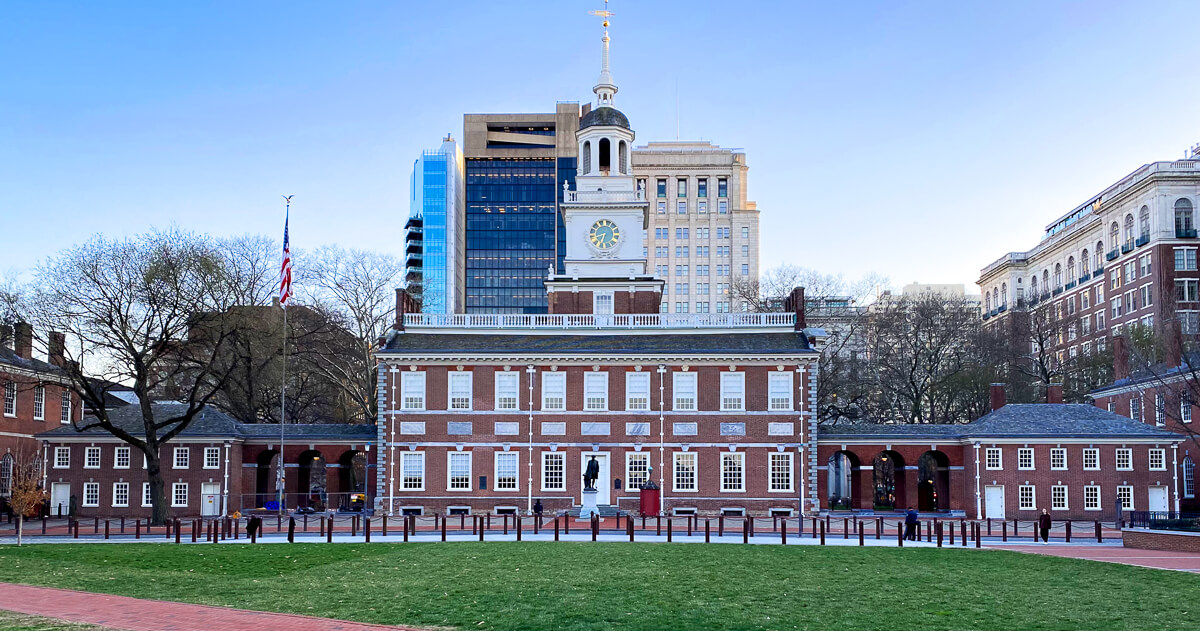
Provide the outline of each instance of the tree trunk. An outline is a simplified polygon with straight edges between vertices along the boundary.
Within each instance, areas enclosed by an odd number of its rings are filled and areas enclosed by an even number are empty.
[[[165,494],[165,483],[162,476],[161,463],[156,449],[147,450],[155,455],[147,454],[147,472],[150,489],[152,506],[151,525],[158,526],[166,524],[170,516]]]
[[[17,544],[19,548],[22,545],[23,527],[23,521],[24,517],[23,512],[18,515],[17,532]]]

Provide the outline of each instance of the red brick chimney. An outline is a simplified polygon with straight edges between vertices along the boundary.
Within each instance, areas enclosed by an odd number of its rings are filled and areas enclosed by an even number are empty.
[[[396,321],[393,328],[398,331],[404,331],[404,316],[408,313],[420,313],[420,308],[416,300],[402,288],[396,288]]]
[[[994,383],[990,385],[990,406],[992,411],[1000,410],[1006,403],[1006,397],[1005,384],[1001,383]]]
[[[32,353],[33,331],[32,326],[28,323],[20,322],[15,324],[15,338],[14,351],[17,356],[26,359],[32,359]]]
[[[803,287],[795,287],[788,296],[784,299],[784,309],[795,314],[796,318],[795,325],[795,331],[802,331],[806,328],[805,307],[805,296]]]
[[[65,367],[65,363],[64,359],[65,353],[65,334],[53,331],[48,334],[48,362],[53,365],[61,367]]]
[[[1113,350],[1114,356],[1113,360],[1114,380],[1119,380],[1126,379],[1130,376],[1129,363],[1129,352],[1126,339],[1123,335],[1118,335],[1113,337]]]
[[[12,327],[9,325],[0,325],[0,349],[5,348],[11,348],[12,343],[13,331]]]
[[[1047,385],[1046,390],[1046,403],[1053,404],[1063,404],[1063,386],[1059,383],[1052,383]]]
[[[1166,359],[1168,369],[1182,365],[1182,337],[1180,321],[1176,318],[1172,318],[1167,322]]]

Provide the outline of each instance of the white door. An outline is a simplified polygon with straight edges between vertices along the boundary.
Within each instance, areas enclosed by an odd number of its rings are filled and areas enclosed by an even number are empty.
[[[1004,486],[985,486],[985,514],[988,519],[1005,519]]]
[[[587,464],[594,456],[599,466],[599,470],[598,477],[596,481],[596,488],[598,492],[596,498],[597,505],[607,505],[611,503],[611,487],[609,454],[601,452],[584,452],[582,455],[580,473],[582,480],[582,472],[586,470]]]
[[[1167,486],[1149,486],[1148,505],[1149,512],[1167,512],[1170,510],[1168,500]]]
[[[52,483],[51,488],[51,503],[50,510],[52,516],[56,517],[60,515],[65,516],[69,515],[70,503],[70,487],[69,483]]]
[[[202,516],[218,516],[220,513],[220,485],[215,483],[203,483],[201,490],[201,506]]]

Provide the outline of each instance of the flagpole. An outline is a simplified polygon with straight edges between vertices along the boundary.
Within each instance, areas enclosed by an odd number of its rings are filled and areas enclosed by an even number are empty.
[[[282,321],[283,325],[282,340],[282,365],[280,435],[279,464],[277,468],[277,498],[279,517],[286,516],[285,497],[285,444],[287,357],[287,339],[288,333],[286,312],[286,304],[291,293],[290,264],[290,246],[288,242],[288,222],[290,218],[290,201],[293,196],[284,196],[285,206],[284,260],[281,269],[280,302],[282,309]]]

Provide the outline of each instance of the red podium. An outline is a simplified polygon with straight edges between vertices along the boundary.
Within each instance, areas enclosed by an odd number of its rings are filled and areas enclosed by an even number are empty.
[[[657,515],[659,513],[660,499],[660,490],[658,486],[655,482],[649,480],[640,487],[640,514],[643,516]]]

